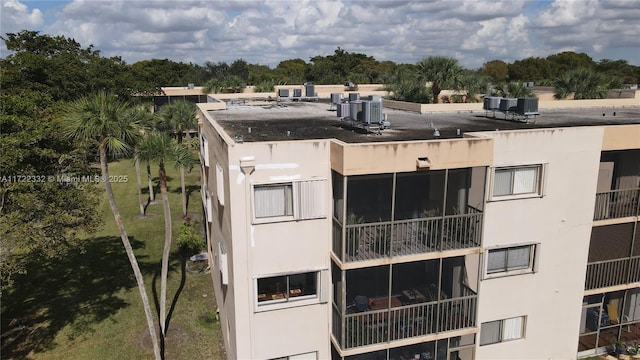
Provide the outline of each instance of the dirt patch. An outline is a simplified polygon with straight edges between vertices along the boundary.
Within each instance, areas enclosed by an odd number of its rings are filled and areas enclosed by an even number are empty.
[[[186,331],[181,327],[174,325],[170,325],[167,334],[165,341],[165,359],[180,359],[174,354],[177,354],[180,347],[188,341],[188,336]],[[138,346],[145,351],[151,354],[153,353],[153,349],[151,340],[148,329],[138,337]],[[159,328],[155,330],[159,332]]]
[[[144,219],[148,219],[153,218],[157,215],[153,213],[147,213],[144,215],[138,215],[134,216],[134,219],[139,220]]]

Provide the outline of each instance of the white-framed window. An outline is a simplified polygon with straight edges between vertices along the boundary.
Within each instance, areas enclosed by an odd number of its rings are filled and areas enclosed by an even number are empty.
[[[203,160],[205,166],[208,167],[210,166],[209,151],[208,141],[203,133],[200,137],[201,141],[200,144],[201,146],[200,153]]]
[[[298,220],[320,218],[326,217],[325,201],[326,179],[314,179],[310,180],[277,183],[257,184],[253,184],[253,193],[254,223],[263,223],[277,221]]]
[[[537,260],[539,248],[539,244],[527,244],[515,246],[488,249],[486,253],[486,265],[485,278],[531,273],[536,270],[535,265]]]
[[[536,164],[532,165],[514,166],[493,168],[490,196],[490,200],[502,200],[543,196],[543,186],[544,164]]]
[[[258,305],[302,300],[310,298],[317,297],[318,293],[318,272],[301,273],[266,277],[256,279],[257,283],[257,299]]]
[[[224,193],[224,174],[222,166],[218,163],[216,165],[216,185],[217,195],[218,201],[221,206],[224,206],[225,203],[224,198],[225,194]]]
[[[526,322],[526,316],[521,316],[500,320],[482,323],[480,331],[480,346],[494,344],[524,338]]]
[[[303,272],[273,274],[255,277],[254,279],[255,312],[259,312],[284,309],[294,307],[328,303],[329,291],[323,284],[328,283],[328,270],[324,269],[322,270],[307,270]]]

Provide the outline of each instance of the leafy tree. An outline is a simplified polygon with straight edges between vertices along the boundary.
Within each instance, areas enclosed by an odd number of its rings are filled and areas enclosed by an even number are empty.
[[[596,64],[594,68],[597,72],[611,78],[618,78],[622,84],[636,84],[640,83],[640,66],[635,66],[631,65],[625,60],[619,60],[603,59]]]
[[[68,176],[87,176],[92,178],[96,173],[86,165],[88,153],[66,138],[62,130],[62,124],[54,109],[44,108],[41,94],[31,91],[21,91],[18,95],[7,90],[0,96],[0,124],[0,205],[0,288],[7,289],[12,286],[14,274],[26,272],[25,262],[34,258],[53,259],[64,257],[70,250],[84,246],[80,236],[97,230],[102,223],[101,215],[95,205],[101,199],[95,187],[75,181],[66,181]]]
[[[505,82],[507,79],[509,74],[508,69],[508,64],[501,60],[491,60],[491,61],[484,63],[481,69],[479,70],[480,74],[487,76],[496,84]]]
[[[122,242],[134,273],[142,301],[153,346],[154,353],[156,360],[161,360],[160,349],[143,277],[119,212],[112,189],[108,169],[108,155],[124,155],[128,153],[135,139],[139,134],[138,123],[128,115],[129,110],[127,104],[119,100],[113,95],[102,91],[95,94],[89,95],[79,99],[69,105],[65,117],[67,124],[67,134],[71,139],[96,146],[99,153],[102,181],[105,187],[108,201],[121,237]]]
[[[557,77],[570,70],[582,67],[591,68],[595,66],[595,63],[591,57],[585,53],[576,53],[572,51],[567,51],[552,55],[551,55],[546,58],[550,65],[552,77]]]
[[[513,63],[508,65],[509,75],[509,81],[538,81],[552,78],[551,65],[547,59],[534,57],[530,57],[522,60],[518,60]]]
[[[435,56],[431,56],[420,61],[416,64],[416,68],[418,80],[424,83],[431,82],[432,103],[438,103],[438,98],[441,91],[446,88],[453,89],[458,89],[460,86],[460,80],[463,70],[456,59],[448,57]]]
[[[150,134],[139,143],[136,152],[136,158],[157,163],[159,168],[159,185],[162,195],[165,223],[165,241],[162,259],[161,280],[160,303],[160,317],[161,335],[165,338],[167,325],[166,308],[166,300],[168,269],[168,265],[171,246],[171,217],[167,187],[167,177],[165,168],[165,164],[170,161],[181,166],[192,166],[193,160],[190,151],[184,146],[173,141],[168,134],[155,132]]]
[[[229,74],[232,76],[236,76],[240,78],[245,83],[247,83],[249,79],[249,65],[245,60],[241,59],[237,59],[232,62],[229,67]]]
[[[298,58],[299,59],[292,59],[281,61],[277,66],[274,71],[280,83],[287,84],[301,84],[305,82],[305,75],[308,67],[307,63],[303,60]]]
[[[558,99],[564,99],[573,93],[573,98],[577,100],[586,99],[599,99],[606,98],[608,80],[602,75],[589,68],[579,68],[567,72],[560,76],[554,83],[554,97]]]
[[[25,30],[18,33],[7,33],[6,37],[2,37],[8,50],[14,52],[0,61],[2,84],[3,89],[10,89],[14,92],[23,91],[35,91],[54,101],[63,100],[68,101],[76,99],[88,93],[107,88],[121,95],[128,95],[132,87],[124,81],[123,75],[126,69],[125,64],[118,58],[101,58],[99,50],[94,50],[92,46],[83,49],[75,40],[61,36],[42,35],[38,32]]]
[[[206,243],[204,238],[198,234],[198,233],[190,223],[183,223],[180,228],[179,233],[177,240],[179,247],[184,254],[191,254],[196,253],[200,251],[206,247]]]
[[[203,93],[207,94],[210,93],[238,93],[242,92],[246,84],[240,77],[233,75],[228,75],[221,79],[213,78],[209,80],[204,84],[203,89]]]
[[[252,64],[248,64],[248,69],[249,73],[248,80],[248,84],[255,85],[263,84],[267,83],[271,83],[273,84],[275,80],[274,71],[269,68],[268,66],[264,65]]]

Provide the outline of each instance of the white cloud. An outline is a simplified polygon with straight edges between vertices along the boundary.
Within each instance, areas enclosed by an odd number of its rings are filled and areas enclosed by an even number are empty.
[[[508,62],[530,56],[544,57],[567,49],[586,52],[593,56],[607,57],[608,53],[625,54],[630,63],[640,65],[640,8],[635,0],[615,0],[555,1],[548,3],[524,1],[459,0],[401,1],[331,0],[225,1],[171,1],[75,0],[45,11],[28,7],[30,2],[21,3],[16,0],[2,0],[2,33],[28,28],[55,35],[63,35],[74,38],[85,46],[92,44],[106,56],[120,55],[128,63],[151,58],[167,58],[177,61],[190,61],[201,64],[207,61],[232,61],[241,57],[249,62],[276,66],[282,59],[301,58],[308,62],[312,56],[332,54],[338,46],[349,52],[360,52],[380,60],[414,63],[428,55],[456,56],[464,67],[475,68],[492,59],[501,59]]]
[[[38,9],[34,9],[30,11],[26,5],[16,0],[3,0],[0,5],[0,21],[2,30],[2,34],[9,33],[14,33],[24,29],[33,29],[43,24],[44,20],[42,11]]]

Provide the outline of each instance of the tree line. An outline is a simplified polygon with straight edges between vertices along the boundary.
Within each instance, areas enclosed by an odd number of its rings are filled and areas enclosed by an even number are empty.
[[[34,31],[22,31],[18,33],[8,33],[3,39],[8,49],[16,53],[3,59],[3,81],[3,86],[44,90],[43,86],[56,84],[64,88],[63,92],[47,94],[57,99],[71,100],[98,89],[109,89],[125,97],[135,94],[158,94],[162,86],[186,86],[190,83],[204,87],[211,92],[240,92],[245,86],[255,86],[257,92],[272,91],[275,85],[287,85],[311,82],[318,84],[340,84],[350,81],[356,84],[384,84],[396,88],[407,87],[406,76],[424,74],[420,64],[424,59],[412,65],[379,60],[364,54],[346,51],[338,46],[333,54],[322,56],[318,55],[306,60],[300,58],[283,60],[273,68],[266,65],[252,64],[240,58],[230,63],[222,61],[206,61],[202,64],[176,62],[168,59],[149,59],[127,64],[119,56],[102,57],[99,51],[90,46],[84,49],[75,40],[59,36],[43,35]],[[625,84],[640,84],[640,66],[631,65],[625,60],[604,59],[596,62],[587,54],[567,51],[545,57],[530,57],[510,63],[497,59],[486,62],[479,69],[468,69],[457,65],[462,76],[457,85],[473,92],[474,88],[484,83],[506,88],[509,83],[533,82],[537,85],[554,86],[560,78],[577,69],[582,69],[603,83],[605,88],[622,88]],[[11,68],[16,62],[29,65],[20,69]],[[90,75],[91,81],[81,81],[86,74]],[[40,71],[45,66],[50,71]],[[31,64],[35,61],[43,62],[38,64]]]
[[[157,92],[155,82],[125,81],[130,74],[120,71],[125,64],[118,58],[103,58],[93,47],[83,48],[72,39],[42,35],[35,32],[23,32],[2,38],[13,53],[0,61],[3,83],[0,93],[0,217],[0,287],[9,297],[17,275],[28,272],[27,263],[37,259],[56,259],[84,246],[83,238],[99,229],[104,221],[97,205],[105,193],[139,290],[156,360],[163,358],[162,350],[169,318],[167,311],[167,281],[172,240],[172,216],[169,205],[166,168],[170,163],[179,166],[181,175],[182,213],[185,223],[180,230],[179,245],[185,256],[204,247],[204,240],[188,223],[184,171],[194,166],[197,160],[187,129],[193,129],[197,122],[195,105],[181,100],[164,106],[159,113],[151,113],[152,106],[137,96]],[[159,188],[164,211],[165,235],[161,266],[160,289],[157,322],[152,312],[143,277],[112,190],[109,162],[121,157],[133,157],[135,161],[141,217],[146,216],[146,205],[155,198],[155,189]],[[150,198],[142,198],[140,164],[146,164]],[[157,184],[152,172],[152,165],[157,168]],[[77,182],[69,179],[86,179]]]

